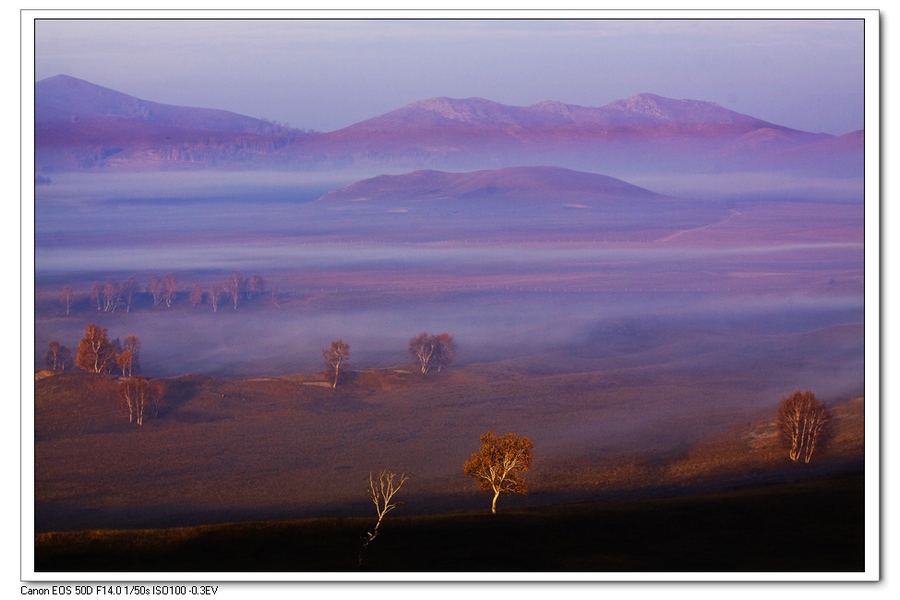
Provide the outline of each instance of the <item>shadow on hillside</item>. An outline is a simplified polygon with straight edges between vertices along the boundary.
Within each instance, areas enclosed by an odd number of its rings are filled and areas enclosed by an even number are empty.
[[[171,417],[197,396],[202,386],[204,377],[198,376],[184,376],[166,380],[165,399],[165,403],[159,414],[159,418],[164,418]]]

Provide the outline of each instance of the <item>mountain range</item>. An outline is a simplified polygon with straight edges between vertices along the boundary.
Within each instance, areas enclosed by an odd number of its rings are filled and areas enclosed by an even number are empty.
[[[332,132],[312,132],[221,110],[167,105],[147,101],[61,74],[35,83],[35,154],[37,174],[76,170],[153,170],[190,168],[313,169],[374,166],[402,170],[435,169],[497,169],[503,167],[537,165],[616,173],[643,172],[661,169],[694,172],[771,169],[836,174],[861,174],[863,165],[862,131],[840,136],[799,131],[735,112],[711,102],[671,99],[644,93],[597,108],[547,101],[522,108],[479,99],[428,98]]]

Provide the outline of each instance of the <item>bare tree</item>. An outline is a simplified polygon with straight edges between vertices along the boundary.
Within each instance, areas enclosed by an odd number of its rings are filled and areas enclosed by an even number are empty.
[[[402,473],[399,477],[394,472],[383,469],[377,477],[370,472],[368,480],[368,494],[376,509],[377,519],[374,528],[363,537],[364,542],[359,554],[359,565],[361,568],[363,561],[363,553],[371,542],[377,537],[380,525],[386,515],[400,504],[394,500],[394,497],[409,477]]]
[[[107,338],[107,329],[90,323],[85,330],[85,334],[78,347],[76,355],[76,366],[80,369],[92,373],[109,373],[113,367],[116,353],[116,346]]]
[[[480,435],[481,449],[472,455],[470,459],[464,463],[463,469],[466,474],[476,480],[482,489],[493,493],[491,512],[496,515],[496,504],[500,493],[517,493],[523,495],[527,493],[527,485],[521,472],[528,471],[533,457],[533,443],[529,438],[509,432],[500,437],[492,431]]]
[[[162,281],[163,295],[167,308],[171,308],[172,302],[177,291],[178,287],[176,276],[172,274],[166,274]]]
[[[816,447],[825,432],[830,419],[829,411],[826,405],[818,401],[813,391],[802,392],[798,390],[790,395],[781,399],[777,413],[777,425],[783,445],[789,449],[789,454],[791,461],[809,463]]]
[[[162,280],[157,277],[153,277],[150,281],[147,287],[147,291],[152,295],[154,307],[158,306],[163,301],[165,293],[165,286]]]
[[[226,287],[227,293],[231,296],[233,303],[233,308],[236,309],[242,292],[246,288],[246,283],[242,274],[238,271],[233,271],[229,279],[226,283]]]
[[[432,368],[436,368],[439,372],[453,361],[455,357],[455,343],[452,337],[447,332],[432,336],[424,332],[408,340],[408,350],[413,360],[423,374],[428,373]]]
[[[74,301],[74,294],[73,289],[69,286],[65,286],[62,291],[61,298],[63,304],[65,308],[66,314],[68,316]]]
[[[217,312],[221,295],[223,293],[223,289],[217,285],[212,285],[208,290],[208,296],[214,312]]]
[[[322,351],[325,364],[325,377],[332,382],[332,388],[336,388],[339,381],[343,373],[341,369],[347,363],[349,356],[349,345],[340,340],[331,341],[330,347]]]
[[[103,309],[104,312],[115,312],[120,302],[120,289],[118,285],[115,281],[108,280],[102,286],[101,290]]]
[[[125,311],[129,313],[136,296],[139,291],[139,286],[136,279],[131,275],[121,287],[120,291],[120,295],[125,305]]]
[[[70,349],[62,345],[56,340],[51,340],[48,345],[48,349],[45,355],[45,363],[49,369],[60,371],[64,371],[71,364],[72,358],[72,354]]]
[[[99,282],[94,282],[91,287],[89,295],[90,295],[91,303],[95,305],[98,311],[102,311],[102,297],[101,286]]]
[[[145,418],[152,416],[153,418],[157,417],[162,406],[165,388],[161,381],[149,381],[142,377],[135,376],[122,379],[119,384],[118,393],[121,405],[129,417],[129,422],[142,425]]]

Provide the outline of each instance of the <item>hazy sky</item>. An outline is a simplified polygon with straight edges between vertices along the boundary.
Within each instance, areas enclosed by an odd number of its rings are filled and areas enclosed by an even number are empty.
[[[712,100],[730,109],[798,129],[839,134],[863,128],[863,22],[859,20],[639,20],[442,20],[393,21],[389,20],[38,20],[35,24],[35,79],[64,73],[155,102],[219,108],[321,131],[337,129],[430,96],[481,97],[507,104],[528,105],[548,99],[593,107],[646,91],[677,99]]]

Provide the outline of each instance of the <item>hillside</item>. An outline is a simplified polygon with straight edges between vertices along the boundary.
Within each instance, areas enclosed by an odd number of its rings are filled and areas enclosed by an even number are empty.
[[[832,136],[795,130],[731,111],[714,103],[695,100],[676,100],[643,93],[599,107],[583,107],[549,100],[525,107],[509,106],[483,99],[434,98],[422,100],[333,132],[314,133],[220,110],[172,106],[143,100],[61,74],[35,83],[35,146],[38,172],[109,169],[126,170],[185,168],[324,169],[374,166],[407,169],[479,169],[523,165],[549,165],[604,172],[646,172],[657,168],[706,172],[718,169],[796,168],[829,174],[831,166],[862,155],[861,144],[834,146],[816,161],[793,160],[783,153],[777,161],[773,155],[829,140]]]
[[[663,196],[608,176],[554,167],[512,167],[503,169],[458,173],[424,170],[401,175],[382,175],[357,182],[326,194],[319,200],[329,202],[394,202],[398,200],[460,200],[488,198],[493,201],[508,201],[519,205],[531,202],[564,204],[568,202],[618,200],[623,201],[662,200]]]
[[[60,75],[37,82],[35,86],[35,147],[38,170],[76,170],[120,166],[140,168],[152,164],[186,164],[194,167],[241,164],[254,157],[270,154],[306,133],[266,121],[222,110],[167,105],[143,100],[71,77]]]
[[[514,429],[536,440],[536,461],[529,475],[530,495],[501,497],[500,511],[570,502],[693,492],[854,472],[862,469],[864,445],[863,399],[835,404],[833,434],[809,466],[790,463],[776,436],[771,413],[736,424],[730,413],[709,416],[707,425],[683,440],[683,432],[662,429],[639,447],[599,450],[612,442],[612,436],[560,439],[555,418],[544,416],[541,428],[528,427],[534,415],[565,410],[588,423],[614,418],[610,409],[596,404],[597,373],[541,376],[475,366],[425,377],[402,370],[367,370],[356,373],[352,381],[334,391],[323,385],[320,375],[239,379],[187,376],[166,379],[166,408],[142,427],[131,426],[116,407],[114,383],[82,373],[41,376],[35,383],[35,527],[37,532],[99,528],[168,527],[248,520],[367,515],[365,480],[370,469],[388,468],[414,475],[404,492],[405,514],[428,514],[489,508],[488,499],[463,475],[461,467],[484,428]],[[667,382],[662,380],[635,392],[646,394]],[[553,399],[560,390],[566,390],[566,399]]]

